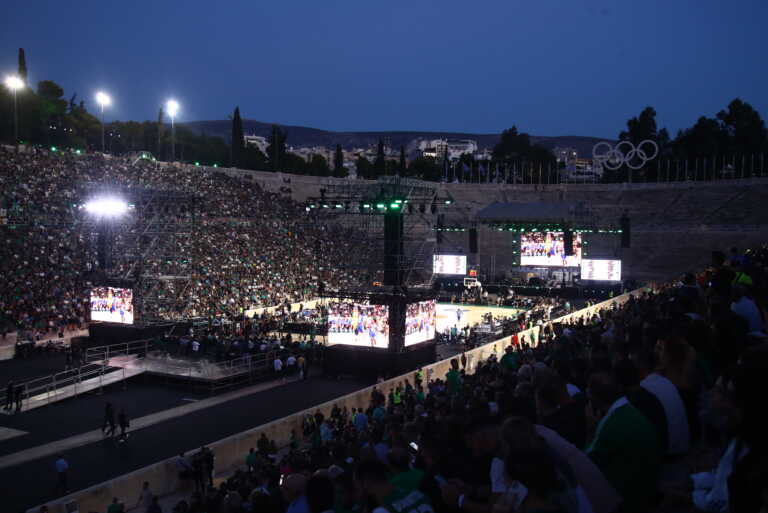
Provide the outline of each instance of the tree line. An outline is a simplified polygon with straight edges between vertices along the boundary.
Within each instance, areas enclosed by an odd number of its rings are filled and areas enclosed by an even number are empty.
[[[105,125],[105,151],[116,154],[138,151],[149,151],[161,160],[174,160],[247,169],[281,171],[309,175],[344,177],[348,175],[341,146],[336,144],[331,162],[321,155],[313,155],[307,160],[287,151],[288,132],[273,124],[265,152],[245,142],[240,108],[236,107],[231,117],[232,129],[229,143],[221,137],[194,132],[181,123],[176,125],[175,155],[171,155],[171,132],[161,107],[156,121],[113,121]],[[625,166],[603,174],[603,181],[656,180],[663,178],[663,161],[667,161],[667,176],[670,161],[702,163],[704,169],[728,166],[737,176],[746,176],[755,169],[755,157],[768,153],[768,134],[763,120],[750,104],[737,98],[713,117],[701,116],[691,128],[680,130],[672,140],[667,129],[657,127],[655,108],[649,106],[627,121],[626,128],[618,134],[618,141],[628,141],[636,145],[645,140],[657,142],[659,153],[638,171]],[[400,148],[398,158],[386,157],[384,141],[379,140],[373,162],[360,155],[354,163],[358,177],[368,179],[389,175],[397,175],[433,181],[443,180],[468,182],[497,181],[516,181],[528,183],[555,183],[563,166],[547,148],[532,143],[530,135],[513,126],[502,132],[489,161],[476,161],[472,154],[464,154],[457,162],[449,162],[446,154],[435,157],[420,156],[408,162],[404,146]],[[39,81],[34,89],[28,82],[28,73],[24,49],[18,49],[18,75],[28,86],[17,95],[19,138],[22,143],[97,151],[101,148],[101,121],[88,110],[86,102],[75,93],[67,99],[62,87],[50,80]],[[13,142],[13,94],[3,87],[0,96],[0,140]]]

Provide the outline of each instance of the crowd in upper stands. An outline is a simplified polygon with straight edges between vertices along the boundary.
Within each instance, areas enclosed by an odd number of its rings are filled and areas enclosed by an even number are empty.
[[[189,464],[197,491],[174,507],[175,512],[376,512],[592,512],[659,511],[754,512],[768,509],[768,422],[763,410],[768,361],[764,308],[768,279],[768,247],[746,253],[713,254],[712,266],[700,274],[689,274],[676,282],[644,290],[626,301],[558,324],[544,323],[538,344],[515,336],[502,357],[473,363],[464,357],[454,359],[446,376],[431,376],[420,370],[403,379],[386,397],[374,387],[367,407],[359,409],[333,408],[329,415],[307,415],[302,433],[292,433],[290,446],[280,449],[264,437],[243,458],[242,468],[216,488],[207,476],[215,469]]]
[[[173,208],[149,201],[128,214],[115,231],[111,251],[115,274],[134,280],[141,275],[171,278],[143,280],[137,293],[145,302],[145,316],[159,318],[237,316],[247,309],[301,301],[316,296],[320,282],[330,289],[373,281],[365,272],[344,270],[343,263],[366,261],[365,246],[357,235],[324,222],[285,195],[264,190],[258,184],[192,166],[163,164],[145,160],[33,150],[21,153],[0,149],[0,204],[2,223],[3,254],[0,269],[5,278],[0,285],[0,311],[7,322],[3,330],[23,329],[43,333],[75,328],[89,321],[88,296],[91,273],[99,267],[94,224],[80,207],[95,195],[110,190],[131,196],[133,191],[161,191],[193,195],[183,208]],[[137,230],[148,225],[151,218],[174,236],[143,237],[141,263],[137,267],[126,256],[135,255]]]

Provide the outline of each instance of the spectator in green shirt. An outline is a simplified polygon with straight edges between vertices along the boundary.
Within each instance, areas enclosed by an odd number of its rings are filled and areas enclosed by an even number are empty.
[[[519,355],[512,346],[508,346],[505,351],[505,353],[502,357],[500,361],[501,365],[508,371],[516,371],[519,365]]]
[[[661,457],[657,436],[650,421],[621,394],[621,389],[610,374],[601,372],[592,375],[589,382],[588,393],[589,402],[592,410],[600,416],[594,437],[586,452],[602,471],[605,476],[623,498],[623,511],[647,511],[653,506],[655,497],[652,491],[656,489]]]
[[[455,358],[451,360],[451,369],[447,372],[446,376],[446,380],[448,385],[448,389],[450,394],[456,394],[459,390],[461,383],[461,376],[459,370],[459,361]]]
[[[252,472],[255,470],[257,463],[257,454],[254,448],[250,448],[249,452],[245,459],[246,465],[249,471]]]
[[[391,483],[389,473],[386,466],[378,460],[363,461],[358,467],[355,473],[356,481],[366,500],[375,505],[372,513],[433,513],[434,511],[427,497],[418,490],[407,490],[397,487]]]
[[[124,506],[123,504],[119,502],[117,497],[114,497],[112,502],[109,506],[107,510],[107,513],[123,513],[124,511]]]

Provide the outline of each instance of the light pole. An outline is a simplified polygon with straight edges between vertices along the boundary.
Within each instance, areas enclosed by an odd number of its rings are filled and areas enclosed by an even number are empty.
[[[102,153],[106,152],[105,151],[105,134],[104,111],[104,107],[111,105],[111,98],[106,93],[102,92],[96,92],[96,100],[98,104],[99,102],[101,113],[101,122],[102,128],[101,141]]]
[[[177,101],[171,99],[167,101],[166,106],[166,111],[171,119],[171,134],[172,156],[171,161],[175,163],[175,117],[179,109],[179,105]]]
[[[5,84],[8,89],[12,91],[14,100],[14,143],[18,152],[18,124],[17,101],[17,91],[24,87],[24,82],[19,76],[15,75],[6,76]]]

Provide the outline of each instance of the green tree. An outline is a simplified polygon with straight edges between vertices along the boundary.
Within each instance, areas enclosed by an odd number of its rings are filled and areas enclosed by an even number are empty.
[[[162,106],[159,109],[157,123],[157,131],[156,152],[157,158],[162,159],[164,153],[162,144],[164,132],[164,110]]]
[[[547,162],[555,160],[554,156],[546,148],[531,143],[530,136],[526,133],[520,133],[515,125],[509,129],[503,131],[500,138],[499,142],[495,145],[492,153],[494,160],[499,161],[522,160],[527,160]]]
[[[334,158],[333,176],[338,177],[344,177],[348,174],[346,169],[344,166],[344,160],[343,151],[341,145],[337,144],[335,149]]]
[[[627,140],[635,144],[637,144],[644,140],[648,139],[656,141],[658,137],[656,119],[656,110],[649,106],[641,112],[639,116],[634,117],[627,121],[627,130],[620,132],[619,136],[619,140]]]
[[[323,156],[318,154],[313,154],[307,164],[307,174],[315,176],[331,176],[331,170],[326,160]]]
[[[386,173],[386,164],[385,159],[384,144],[382,139],[379,139],[377,148],[377,152],[376,157],[373,164],[374,168],[374,174],[371,178],[376,178],[380,176],[384,176]]]
[[[675,156],[686,158],[695,158],[698,156],[708,156],[721,154],[727,150],[728,146],[728,134],[723,129],[720,123],[717,119],[709,118],[705,116],[701,116],[694,125],[690,128],[680,131],[672,145]]]
[[[18,75],[26,85],[28,73],[26,62],[25,53],[23,48],[18,48]]]
[[[239,107],[236,107],[232,118],[231,147],[232,158],[230,164],[234,167],[242,167],[244,159],[245,140],[244,139],[242,122],[240,114]]]
[[[356,172],[357,178],[362,179],[371,179],[375,177],[374,166],[370,163],[368,159],[361,155],[357,157],[356,164]]]
[[[269,168],[269,162],[267,157],[257,146],[250,144],[246,144],[243,151],[243,161],[242,166],[244,169],[257,170],[265,170]]]
[[[766,141],[767,134],[765,124],[760,115],[750,104],[737,98],[730,102],[726,110],[721,110],[716,117],[720,121],[722,130],[728,135],[728,151],[733,154],[746,155],[768,151],[768,145]]]
[[[442,168],[433,157],[426,157],[420,156],[411,162],[408,175],[430,181],[440,181],[442,174]]]
[[[269,159],[270,167],[273,172],[281,171],[285,169],[291,169],[291,167],[287,166],[288,162],[285,162],[286,158],[286,146],[287,134],[276,125],[272,125],[272,130],[268,142],[267,155]],[[291,160],[292,167],[297,167],[300,165],[295,160]]]

